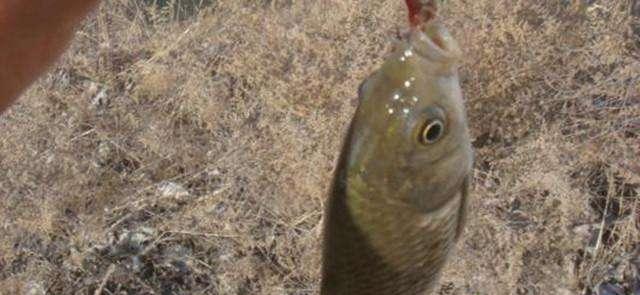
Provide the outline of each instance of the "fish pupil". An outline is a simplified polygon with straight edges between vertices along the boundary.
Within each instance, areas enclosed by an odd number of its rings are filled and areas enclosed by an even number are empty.
[[[423,132],[423,142],[428,144],[433,143],[438,140],[441,136],[443,132],[443,125],[441,121],[437,120],[436,121],[429,123],[425,128]]]

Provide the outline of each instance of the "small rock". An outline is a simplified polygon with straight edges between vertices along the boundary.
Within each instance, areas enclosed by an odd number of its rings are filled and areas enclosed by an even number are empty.
[[[98,146],[98,149],[97,153],[98,163],[101,165],[105,165],[112,159],[113,155],[113,150],[112,145],[107,142],[102,141]]]
[[[47,155],[45,163],[48,165],[52,164],[56,159],[55,154],[51,152],[48,152]]]
[[[45,289],[40,283],[31,281],[30,280],[25,287],[25,295],[46,295],[46,291]]]
[[[63,265],[68,268],[74,270],[81,269],[83,265],[83,263],[85,259],[84,255],[78,251],[75,247],[71,247],[69,251],[69,258],[64,261]]]
[[[585,240],[589,240],[596,228],[597,224],[593,223],[594,224],[584,224],[576,226],[572,229],[573,233],[580,237],[581,239]]]
[[[212,207],[209,212],[211,214],[213,214],[219,217],[226,211],[227,211],[228,206],[223,202],[219,202]]]
[[[508,219],[507,226],[508,226],[513,229],[521,229],[525,228],[532,223],[529,217],[524,212],[519,210],[515,210],[515,211],[508,213]]]
[[[142,266],[143,266],[139,256],[136,255],[131,257],[131,270],[135,272],[139,272],[142,270]]]
[[[93,96],[91,100],[91,104],[92,106],[97,108],[98,107],[103,106],[107,104],[107,92],[105,88],[103,88],[94,96]]]
[[[155,231],[151,228],[146,227],[142,227],[134,231],[126,231],[122,234],[118,240],[117,244],[112,254],[119,256],[126,256],[137,255],[141,253],[145,248],[149,241],[151,241],[155,235]]]
[[[640,278],[636,277],[636,279],[635,277],[631,286],[631,294],[634,295],[640,295]]]
[[[158,188],[159,192],[162,197],[179,199],[178,200],[186,198],[190,196],[190,194],[182,185],[172,182],[167,182],[169,181],[160,183],[159,187]]]
[[[624,289],[620,286],[618,284],[610,283],[601,283],[598,287],[598,295],[625,295]]]
[[[597,242],[600,225],[600,223],[592,223],[588,224],[584,224],[573,227],[572,231],[581,243],[585,244],[585,250],[589,253],[593,255],[595,250],[595,246]]]
[[[580,241],[587,245],[587,247],[594,246],[596,241],[598,238],[598,232],[600,228],[600,223],[588,223],[586,224],[577,225],[571,229],[571,230]]]
[[[179,273],[186,274],[190,272],[190,269],[188,261],[192,251],[186,247],[179,245],[175,245],[168,248],[163,251],[164,261],[164,265],[168,267],[173,269]]]
[[[188,258],[191,254],[191,250],[183,246],[179,245],[174,245],[176,246],[169,247],[163,251],[163,255],[167,258],[172,259],[183,259]]]
[[[217,169],[214,169],[208,172],[208,176],[211,177],[216,177],[221,175],[222,174],[219,169],[215,168]]]

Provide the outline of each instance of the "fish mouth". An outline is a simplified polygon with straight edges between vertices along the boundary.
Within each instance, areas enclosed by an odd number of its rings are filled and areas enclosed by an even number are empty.
[[[458,44],[448,30],[444,26],[443,24],[437,21],[431,21],[417,27],[410,32],[409,37],[409,42],[418,54],[421,56],[434,61],[449,63],[458,60],[462,54],[462,53]]]

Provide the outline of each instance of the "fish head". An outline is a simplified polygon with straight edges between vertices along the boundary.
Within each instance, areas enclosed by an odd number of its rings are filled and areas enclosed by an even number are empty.
[[[425,210],[438,208],[447,201],[469,173],[472,163],[472,154],[465,109],[456,67],[461,55],[458,45],[445,28],[437,22],[429,22],[414,29],[398,43],[394,51],[376,72],[367,78],[359,88],[359,105],[352,123],[347,163],[349,178],[361,195],[371,198],[381,198],[386,201],[409,203]]]

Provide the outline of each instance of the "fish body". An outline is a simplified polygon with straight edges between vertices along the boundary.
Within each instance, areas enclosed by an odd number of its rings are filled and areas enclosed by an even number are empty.
[[[361,84],[359,91],[359,104],[348,131],[335,173],[325,216],[321,291],[322,295],[399,294],[425,294],[433,288],[448,257],[463,229],[473,159],[465,111],[456,67],[461,54],[457,44],[441,23],[430,21],[418,25],[399,41],[394,50],[381,66]]]

